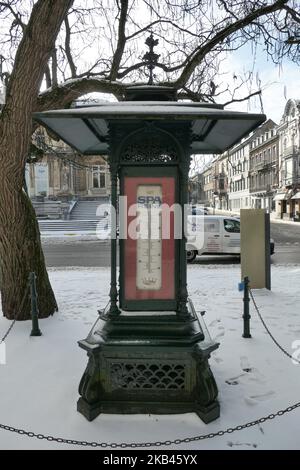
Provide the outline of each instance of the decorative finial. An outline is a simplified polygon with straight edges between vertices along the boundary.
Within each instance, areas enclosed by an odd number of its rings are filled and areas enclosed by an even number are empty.
[[[158,39],[154,39],[152,31],[150,35],[146,40],[145,43],[149,48],[149,52],[145,53],[143,57],[143,59],[147,62],[147,66],[150,74],[148,84],[151,85],[153,84],[153,71],[157,64],[160,55],[154,53],[154,47],[158,45],[159,41]]]

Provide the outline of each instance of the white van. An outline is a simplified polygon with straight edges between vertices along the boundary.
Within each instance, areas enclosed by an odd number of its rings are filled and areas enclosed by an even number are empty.
[[[240,255],[240,220],[234,217],[215,215],[217,216],[208,215],[204,216],[196,216],[188,216],[188,234],[186,247],[187,255],[187,261],[191,262],[195,259],[197,255]],[[274,241],[272,239],[270,245],[271,254],[274,254]]]

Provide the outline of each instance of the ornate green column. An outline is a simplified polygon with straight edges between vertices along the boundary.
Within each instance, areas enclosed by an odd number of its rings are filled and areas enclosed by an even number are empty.
[[[111,317],[119,315],[121,313],[118,307],[117,303],[118,299],[117,280],[117,212],[118,208],[117,199],[117,191],[118,171],[118,167],[117,162],[114,161],[112,156],[111,158],[110,164],[111,180],[111,203],[112,207],[111,216],[111,270],[110,299],[110,308],[108,314]]]
[[[190,165],[190,158],[189,154],[185,154],[181,159],[179,166],[179,173],[180,195],[180,201],[182,212],[182,236],[180,242],[180,275],[179,284],[180,286],[179,291],[178,308],[177,313],[178,317],[184,320],[190,318],[190,314],[189,310],[187,306],[188,299],[187,282],[187,269],[186,246],[187,239],[186,238],[187,216],[186,211],[186,207],[188,203],[188,177]]]

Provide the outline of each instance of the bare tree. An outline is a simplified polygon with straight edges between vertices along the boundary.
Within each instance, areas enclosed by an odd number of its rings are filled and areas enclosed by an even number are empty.
[[[0,116],[0,256],[2,267],[2,306],[5,317],[11,318],[18,312],[24,295],[29,270],[38,274],[39,307],[42,316],[48,316],[56,310],[56,302],[47,276],[37,223],[31,204],[23,190],[24,168],[34,126],[31,118],[32,112],[70,106],[72,102],[82,96],[94,92],[109,93],[122,100],[127,84],[148,82],[148,74],[145,58],[145,39],[151,30],[160,40],[157,51],[160,55],[155,73],[155,82],[176,88],[180,97],[194,100],[234,102],[260,93],[259,87],[248,91],[243,98],[234,95],[251,77],[235,77],[234,91],[228,100],[228,92],[232,90],[223,76],[219,77],[221,64],[227,55],[249,43],[257,44],[262,43],[268,55],[277,63],[284,57],[299,63],[299,3],[294,0],[60,0],[0,0],[0,15],[1,55],[6,59],[2,66],[8,78],[6,102]],[[29,303],[28,298],[21,319],[29,318]]]
[[[0,197],[0,251],[2,278],[2,284],[1,288],[3,312],[6,317],[12,318],[18,311],[25,294],[29,271],[33,271],[37,273],[40,312],[43,317],[53,313],[57,308],[55,298],[50,284],[45,266],[44,256],[41,247],[39,229],[32,206],[26,194],[22,189],[24,178],[24,169],[32,134],[32,113],[36,107],[36,103],[44,72],[62,22],[72,3],[70,0],[40,0],[33,5],[29,22],[25,25],[18,13],[13,10],[15,2],[0,2],[1,11],[8,9],[12,11],[15,18],[16,25],[22,29],[22,38],[18,46],[11,75],[7,85],[6,102],[2,110],[0,118],[0,166],[1,174]],[[27,318],[29,311],[29,299],[23,313],[19,312],[19,319]]]

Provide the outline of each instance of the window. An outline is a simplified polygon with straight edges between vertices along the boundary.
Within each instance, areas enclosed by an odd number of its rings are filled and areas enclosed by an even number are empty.
[[[204,219],[205,229],[206,232],[214,232],[218,233],[220,230],[219,225],[219,221],[217,220],[210,220]]]
[[[285,163],[286,164],[285,173],[286,171],[285,179],[289,181],[292,180],[293,174],[293,160],[291,159],[287,159]]]
[[[48,195],[49,189],[49,179],[48,164],[42,163],[37,163],[34,165],[35,183],[35,187],[36,195],[44,196]]]
[[[94,166],[93,169],[93,188],[97,189],[101,189],[106,187],[106,169],[104,165]]]
[[[236,220],[224,219],[224,227],[227,232],[234,233],[240,233],[240,222]]]

